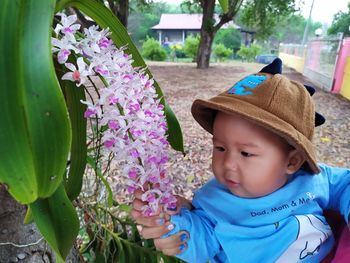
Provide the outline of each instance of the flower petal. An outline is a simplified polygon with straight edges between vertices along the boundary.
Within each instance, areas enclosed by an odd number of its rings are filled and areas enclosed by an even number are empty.
[[[74,65],[71,63],[65,63],[65,66],[72,71],[73,71],[77,70],[75,65]]]
[[[62,77],[61,79],[64,80],[69,80],[74,81],[73,77],[73,73],[71,72],[67,72],[69,73],[65,73]]]

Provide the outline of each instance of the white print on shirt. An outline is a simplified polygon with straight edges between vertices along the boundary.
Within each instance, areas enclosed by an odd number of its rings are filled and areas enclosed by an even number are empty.
[[[306,194],[309,198],[311,200],[315,199],[316,196],[310,192],[306,192]]]
[[[293,263],[298,262],[306,258],[314,255],[318,253],[322,244],[332,235],[331,227],[315,216],[310,214],[308,215],[296,215],[295,217],[299,224],[299,229],[298,235],[296,239],[287,249],[282,255],[276,262],[279,263]]]
[[[294,200],[289,201],[291,202],[286,202],[274,207],[273,207],[259,211],[250,211],[250,216],[252,217],[265,216],[273,213],[277,213],[282,211],[283,210],[293,210],[300,206],[307,205],[317,197],[314,194],[310,192],[306,192],[305,195],[307,196],[302,196]]]

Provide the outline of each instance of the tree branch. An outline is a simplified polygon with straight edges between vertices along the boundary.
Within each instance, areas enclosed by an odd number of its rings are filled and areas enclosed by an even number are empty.
[[[108,0],[108,4],[111,11],[116,15],[115,5],[113,0]]]
[[[72,15],[74,14],[77,15],[77,18],[79,22],[82,26],[84,28],[88,28],[93,25],[97,25],[96,24],[94,21],[90,21],[86,19],[84,15],[76,8],[69,7],[66,12]]]
[[[214,26],[213,31],[216,32],[225,24],[229,22],[234,18],[237,13],[239,9],[243,2],[243,0],[233,0],[229,1],[229,9],[227,13],[222,15],[219,22]]]

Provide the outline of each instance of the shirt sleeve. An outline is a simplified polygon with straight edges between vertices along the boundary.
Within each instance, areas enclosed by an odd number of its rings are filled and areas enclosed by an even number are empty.
[[[349,169],[334,167],[327,166],[323,165],[325,166],[320,166],[322,171],[325,172],[328,177],[329,183],[329,201],[328,208],[339,210],[345,219],[347,223],[349,223],[350,209],[350,171]]]
[[[220,251],[220,246],[214,232],[214,224],[210,218],[206,214],[202,209],[196,208],[190,211],[186,208],[182,208],[179,214],[171,217],[171,221],[175,226],[174,230],[167,234],[166,236],[174,234],[180,231],[187,231],[190,236],[187,242],[188,248],[182,253],[175,256],[187,262],[192,263],[204,263],[213,258]]]

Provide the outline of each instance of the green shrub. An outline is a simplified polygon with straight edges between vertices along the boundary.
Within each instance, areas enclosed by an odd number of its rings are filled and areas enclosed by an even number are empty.
[[[176,57],[179,58],[185,58],[186,56],[185,52],[184,51],[184,46],[181,44],[175,44],[171,47],[175,50],[176,54]]]
[[[166,60],[167,55],[166,50],[162,47],[161,46],[158,41],[153,38],[151,38],[147,37],[146,41],[143,43],[142,48],[142,54],[144,58],[157,61],[162,61]]]
[[[196,60],[198,51],[199,45],[200,40],[199,37],[188,36],[185,41],[184,49],[184,53],[185,53],[187,57],[191,58],[194,60]]]
[[[183,50],[184,49],[178,50],[180,49],[176,49],[175,52],[177,58],[185,58],[186,56],[186,55]]]
[[[216,57],[220,60],[227,58],[229,58],[233,53],[233,51],[225,46],[226,45],[220,44],[218,44],[214,46],[214,53]]]
[[[171,52],[170,53],[170,58],[173,62],[174,61],[179,58],[185,58],[186,56],[185,52],[184,54],[184,49],[182,44],[178,43],[170,45]]]
[[[261,52],[261,48],[259,45],[253,44],[249,47],[246,47],[242,45],[241,45],[240,49],[237,53],[242,59],[242,60],[250,62],[254,61],[255,57]]]
[[[214,44],[222,44],[226,47],[230,49],[235,51],[239,50],[241,43],[241,33],[236,29],[232,28],[229,28],[225,29],[220,29],[216,34],[214,40]]]

